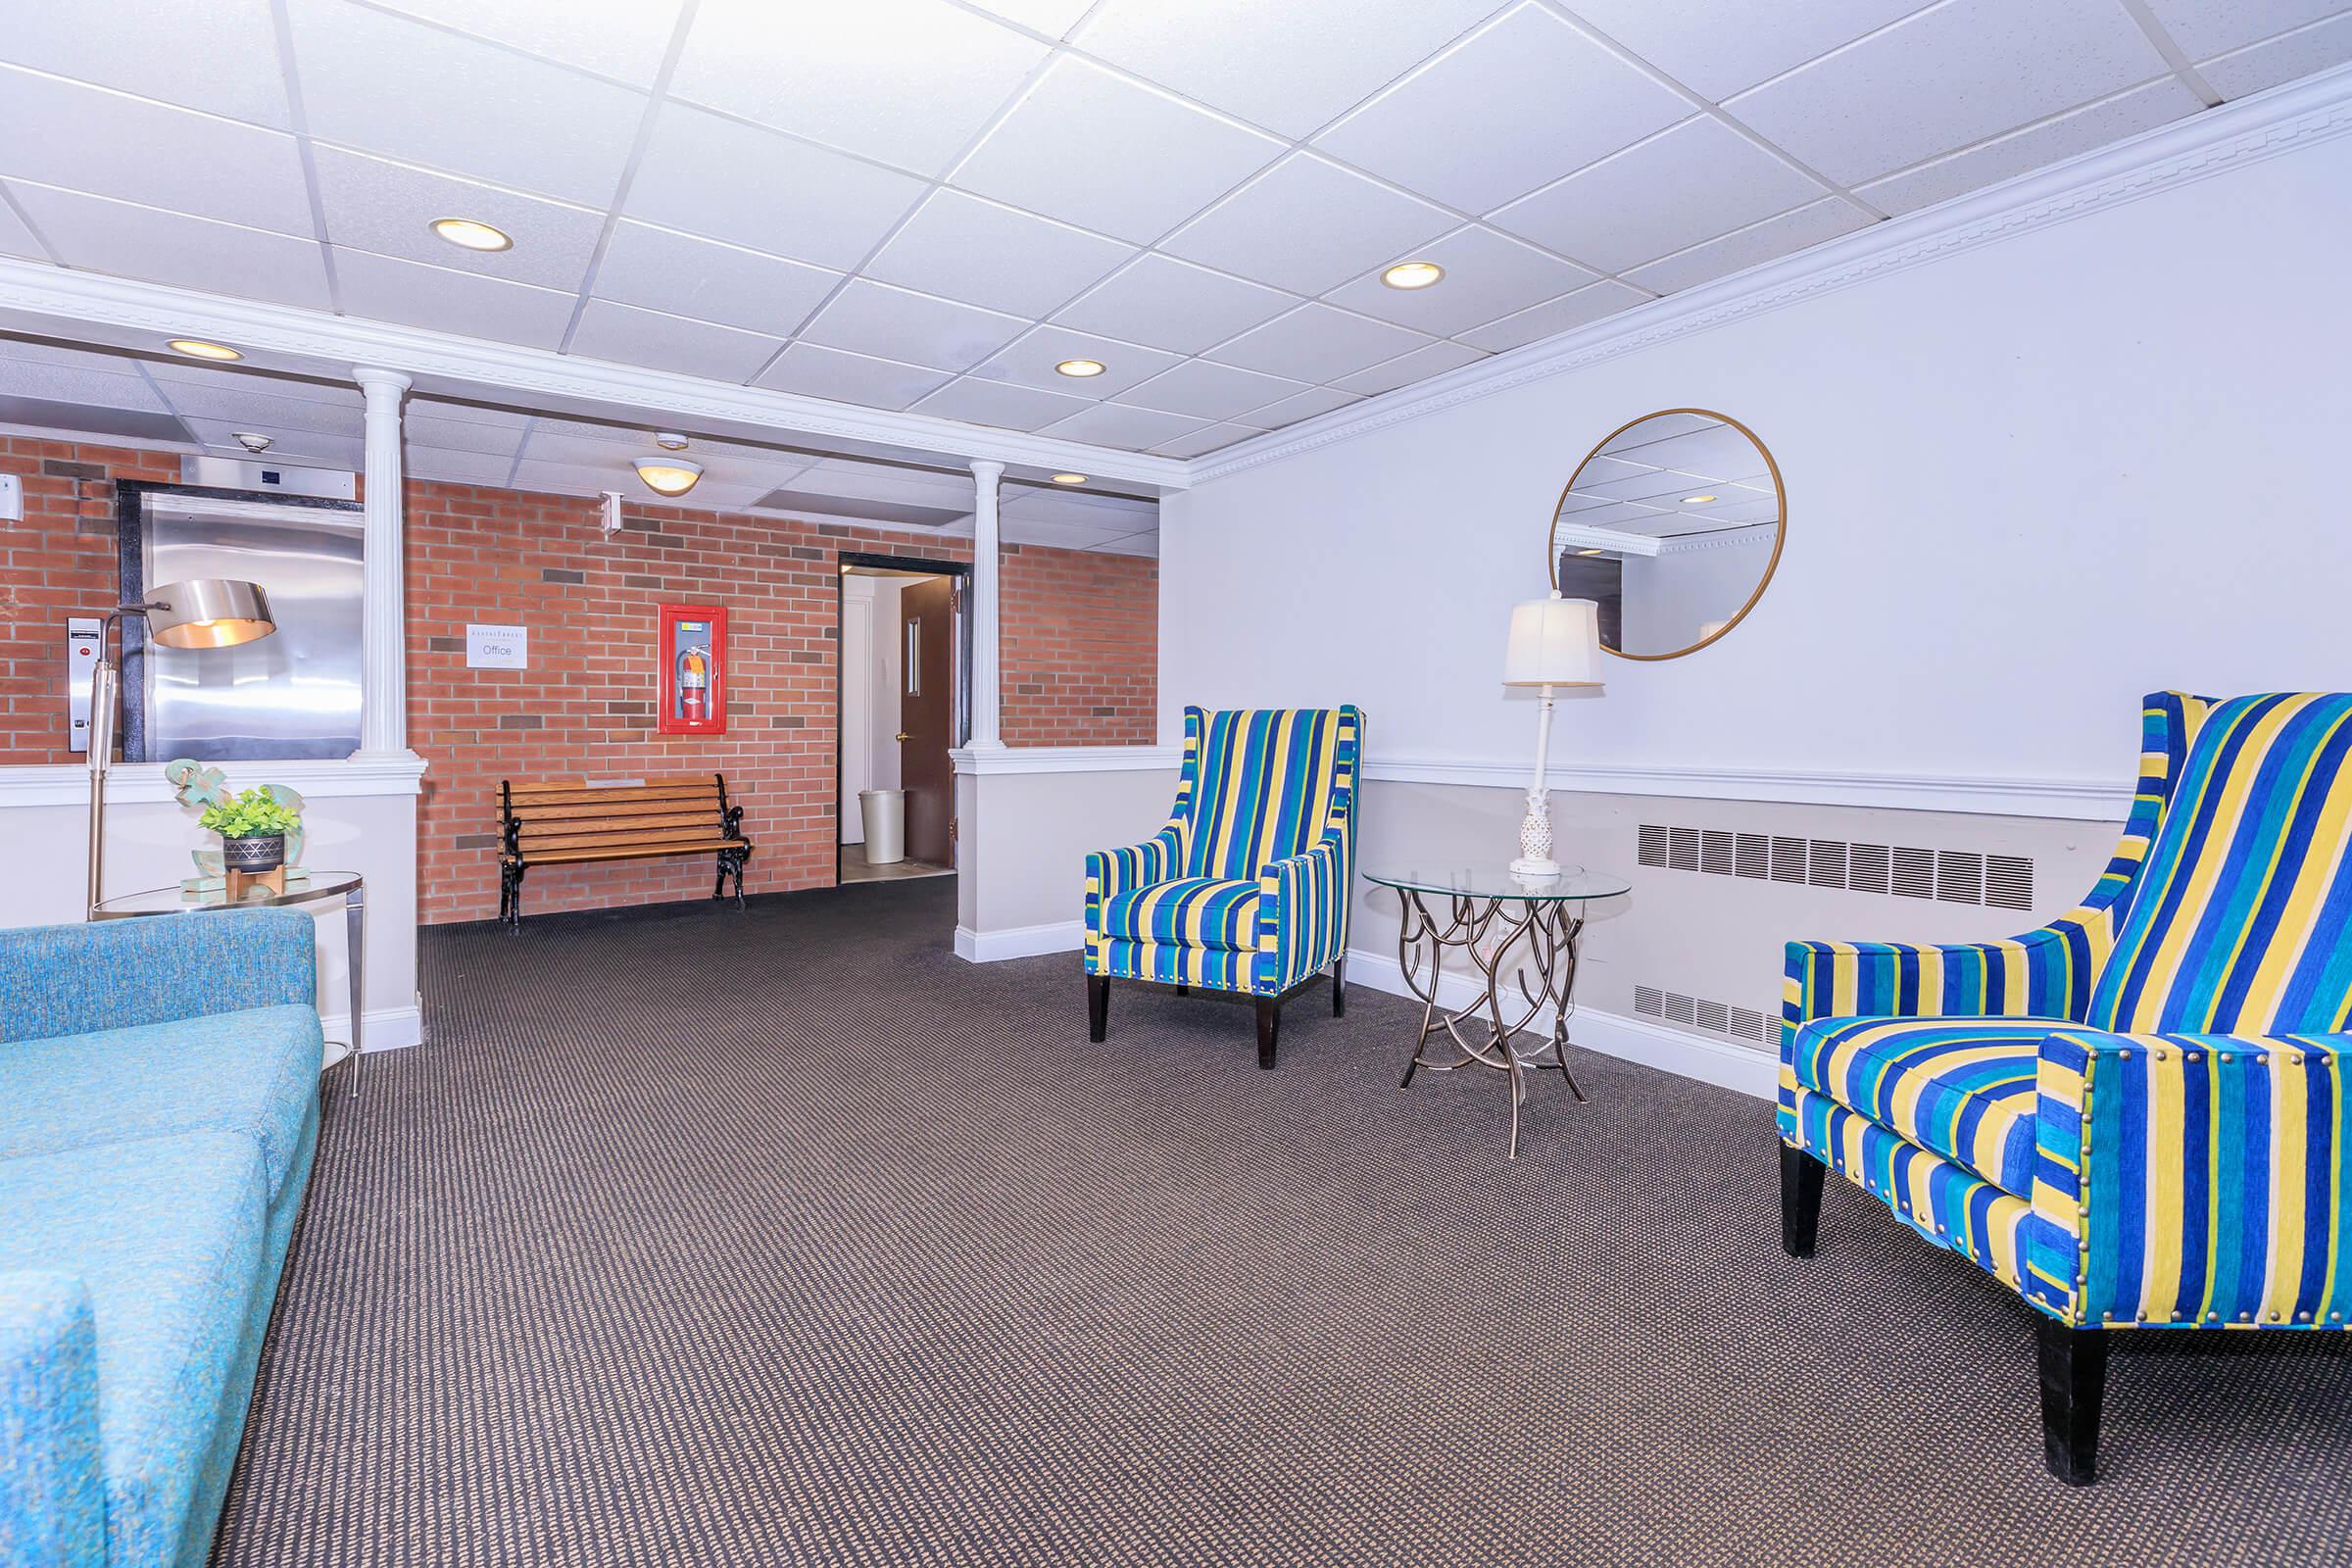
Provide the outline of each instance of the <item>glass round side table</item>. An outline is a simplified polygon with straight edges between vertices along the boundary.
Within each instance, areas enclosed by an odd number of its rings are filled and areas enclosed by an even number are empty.
[[[349,1093],[356,1099],[359,1093],[362,1039],[366,898],[364,879],[359,873],[288,867],[283,894],[263,886],[248,886],[239,900],[230,901],[223,886],[190,894],[177,885],[104,899],[89,911],[94,920],[208,912],[225,909],[303,906],[339,898],[344,906],[347,934],[351,1043],[329,1042],[321,1072],[347,1059],[351,1062]]]
[[[1507,1158],[1516,1158],[1520,1107],[1526,1099],[1529,1070],[1557,1070],[1578,1102],[1584,1100],[1565,1059],[1580,937],[1590,904],[1629,893],[1630,882],[1566,866],[1556,877],[1521,878],[1499,868],[1430,873],[1383,869],[1367,872],[1368,880],[1396,892],[1400,899],[1399,965],[1411,994],[1424,1003],[1423,1020],[1399,1088],[1409,1086],[1416,1070],[1449,1071],[1476,1064],[1503,1072],[1509,1079],[1511,1117]],[[1448,948],[1465,955],[1484,990],[1469,1007],[1448,1011],[1438,1003]],[[1522,1054],[1515,1037],[1535,1029],[1549,1011],[1549,1048]],[[1455,1048],[1452,1059],[1438,1061],[1427,1054],[1432,1037],[1442,1035]]]

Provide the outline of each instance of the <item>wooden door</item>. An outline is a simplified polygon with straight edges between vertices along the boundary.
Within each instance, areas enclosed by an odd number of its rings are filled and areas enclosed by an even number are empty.
[[[902,671],[900,748],[902,785],[906,798],[906,854],[909,858],[944,865],[951,861],[950,824],[954,800],[953,775],[949,753],[954,742],[955,616],[951,578],[930,577],[907,582],[900,595]]]

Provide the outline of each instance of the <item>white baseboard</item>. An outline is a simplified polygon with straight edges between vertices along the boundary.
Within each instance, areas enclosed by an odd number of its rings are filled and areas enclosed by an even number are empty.
[[[1572,1016],[1569,1035],[1576,1046],[1768,1100],[1776,1098],[1777,1059],[1755,1050],[1652,1020],[1579,1005]],[[1396,957],[1350,948],[1348,966],[1348,981],[1399,996],[1412,996]],[[1439,987],[1440,1004],[1455,1009],[1467,1007],[1479,1000],[1480,990],[1467,974],[1447,973]]]
[[[364,1048],[368,1054],[416,1046],[422,1043],[423,1035],[420,1005],[403,1007],[369,1009],[364,1013]],[[349,1041],[349,1013],[321,1014],[322,1033],[330,1041]]]
[[[955,951],[957,956],[971,962],[989,962],[1081,950],[1085,942],[1085,926],[1082,919],[982,932],[958,924],[955,933]]]

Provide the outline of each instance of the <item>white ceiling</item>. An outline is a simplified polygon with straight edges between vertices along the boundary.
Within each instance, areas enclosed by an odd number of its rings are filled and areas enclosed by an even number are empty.
[[[1721,419],[1687,412],[1653,415],[1617,433],[1582,464],[1556,512],[1558,519],[1617,532],[1668,538],[1774,523],[1780,519],[1781,492],[1767,457],[1750,436]]]
[[[362,395],[349,383],[270,375],[170,358],[149,358],[0,334],[0,431],[20,428],[245,458],[238,433],[268,434],[270,462],[356,470],[363,466]],[[705,477],[678,505],[869,523],[954,537],[970,534],[975,481],[970,473],[947,467],[876,461],[693,433],[685,456],[705,466]],[[404,461],[412,477],[585,497],[619,488],[636,503],[662,504],[634,477],[632,459],[661,455],[647,426],[564,417],[431,396],[411,396],[404,410]],[[1157,503],[1149,497],[1005,481],[1000,489],[1002,535],[1008,543],[1156,556]],[[762,504],[776,490],[789,498]]]
[[[1183,459],[1388,391],[2352,58],[2352,0],[40,0],[0,28],[0,251],[75,268]],[[510,253],[466,254],[426,232],[440,216],[478,217],[516,237]],[[1386,265],[1424,257],[1448,269],[1437,288],[1404,294],[1377,282]],[[1051,368],[1072,356],[1102,360],[1106,375],[1072,381]]]

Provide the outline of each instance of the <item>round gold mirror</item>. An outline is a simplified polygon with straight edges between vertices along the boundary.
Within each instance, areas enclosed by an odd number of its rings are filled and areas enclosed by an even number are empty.
[[[1746,425],[1710,410],[1677,409],[1647,415],[1613,431],[1578,466],[1556,506],[1548,551],[1551,583],[1565,596],[1598,604],[1600,640],[1605,651],[1633,660],[1655,661],[1681,657],[1719,640],[1745,616],[1772,578],[1785,537],[1785,495],[1777,463]]]

